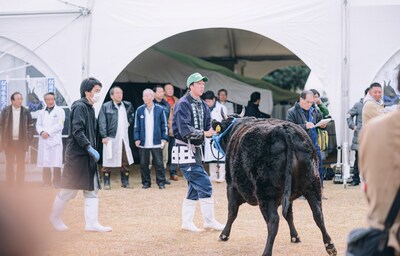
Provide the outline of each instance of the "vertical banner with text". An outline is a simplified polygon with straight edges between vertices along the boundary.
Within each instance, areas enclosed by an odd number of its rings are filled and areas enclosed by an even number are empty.
[[[7,80],[0,80],[0,111],[2,111],[7,105]]]

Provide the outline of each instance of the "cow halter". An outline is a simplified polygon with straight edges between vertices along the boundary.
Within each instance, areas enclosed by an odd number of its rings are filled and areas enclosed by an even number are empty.
[[[232,129],[233,125],[237,122],[237,118],[234,118],[232,122],[227,128],[224,132],[218,135],[214,135],[213,134],[212,139],[214,142],[214,147],[222,156],[221,158],[225,157],[225,153],[221,146],[220,142],[223,137],[224,136]],[[213,152],[212,149],[211,152]],[[214,157],[216,158],[215,155]],[[218,158],[217,160],[219,160]]]

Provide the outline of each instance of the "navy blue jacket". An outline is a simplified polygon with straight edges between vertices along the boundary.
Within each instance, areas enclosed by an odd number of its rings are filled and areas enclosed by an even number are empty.
[[[167,142],[169,138],[168,133],[167,121],[165,113],[163,107],[157,104],[153,104],[154,118],[154,124],[153,145],[157,145],[161,144],[161,140],[166,140]],[[145,118],[145,111],[147,107],[144,103],[137,109],[135,114],[134,131],[134,141],[141,140],[140,145],[144,147],[146,135]]]
[[[208,131],[211,127],[211,117],[210,112],[208,107],[202,99],[198,105],[188,92],[187,94],[180,99],[176,105],[174,111],[172,126],[173,132],[174,137],[179,140],[186,142],[189,135],[196,131]],[[204,117],[201,124],[199,122],[195,116],[194,112],[199,110],[199,106],[202,109]],[[191,143],[195,145],[199,145],[204,141],[204,137],[200,140],[191,140]]]

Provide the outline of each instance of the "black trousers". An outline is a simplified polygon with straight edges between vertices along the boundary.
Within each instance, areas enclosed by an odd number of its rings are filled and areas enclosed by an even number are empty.
[[[156,174],[156,181],[157,185],[162,186],[160,185],[165,185],[165,170],[163,164],[163,160],[162,149],[160,148],[140,148],[139,152],[140,154],[140,160],[141,174],[142,184],[145,185],[151,186],[151,178],[149,166],[150,154],[151,152],[153,159],[153,164],[155,168]]]
[[[61,168],[59,167],[53,167],[53,180],[51,180],[52,175],[51,168],[52,167],[44,167],[43,170],[43,184],[49,185],[53,184],[55,187],[59,187],[60,186],[61,178]]]
[[[16,165],[16,178],[17,184],[21,185],[24,183],[25,175],[25,142],[18,140],[13,140],[4,148],[6,159],[6,179],[8,184],[12,185],[15,181],[15,163]]]
[[[357,183],[360,183],[359,171],[358,164],[358,151],[355,151],[355,157],[353,169],[353,181]]]

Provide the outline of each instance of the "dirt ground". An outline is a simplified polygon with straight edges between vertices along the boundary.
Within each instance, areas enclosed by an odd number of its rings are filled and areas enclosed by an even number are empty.
[[[63,218],[69,228],[67,232],[53,232],[47,220],[51,207],[51,203],[58,190],[51,188],[40,188],[38,184],[30,184],[27,189],[18,193],[1,189],[3,209],[8,209],[7,214],[11,213],[15,223],[10,222],[10,229],[3,229],[2,236],[10,239],[1,242],[21,249],[22,245],[28,248],[29,254],[48,255],[203,255],[261,255],[265,245],[267,233],[266,225],[258,208],[246,204],[241,206],[238,217],[233,226],[229,241],[221,243],[218,239],[220,232],[212,231],[193,233],[181,230],[181,203],[185,195],[187,187],[185,180],[174,181],[164,190],[160,190],[156,184],[153,171],[153,185],[150,189],[142,190],[139,172],[136,165],[131,178],[132,189],[120,188],[119,173],[112,173],[112,189],[108,191],[102,190],[99,194],[100,199],[99,216],[100,223],[112,227],[113,231],[109,233],[84,232],[83,201],[82,193],[69,203]],[[323,211],[327,230],[336,246],[339,255],[344,255],[347,236],[351,229],[366,226],[366,203],[360,187],[348,187],[344,189],[342,185],[334,184],[330,181],[325,181],[325,194],[329,199],[323,201]],[[290,243],[289,227],[281,215],[278,234],[273,249],[273,255],[326,255],[320,231],[313,220],[311,211],[306,200],[295,200],[294,205],[294,221],[302,242],[298,244]],[[216,217],[221,223],[225,223],[227,216],[226,183],[215,184],[213,185]],[[198,205],[195,220],[197,227],[202,227],[200,208]]]

